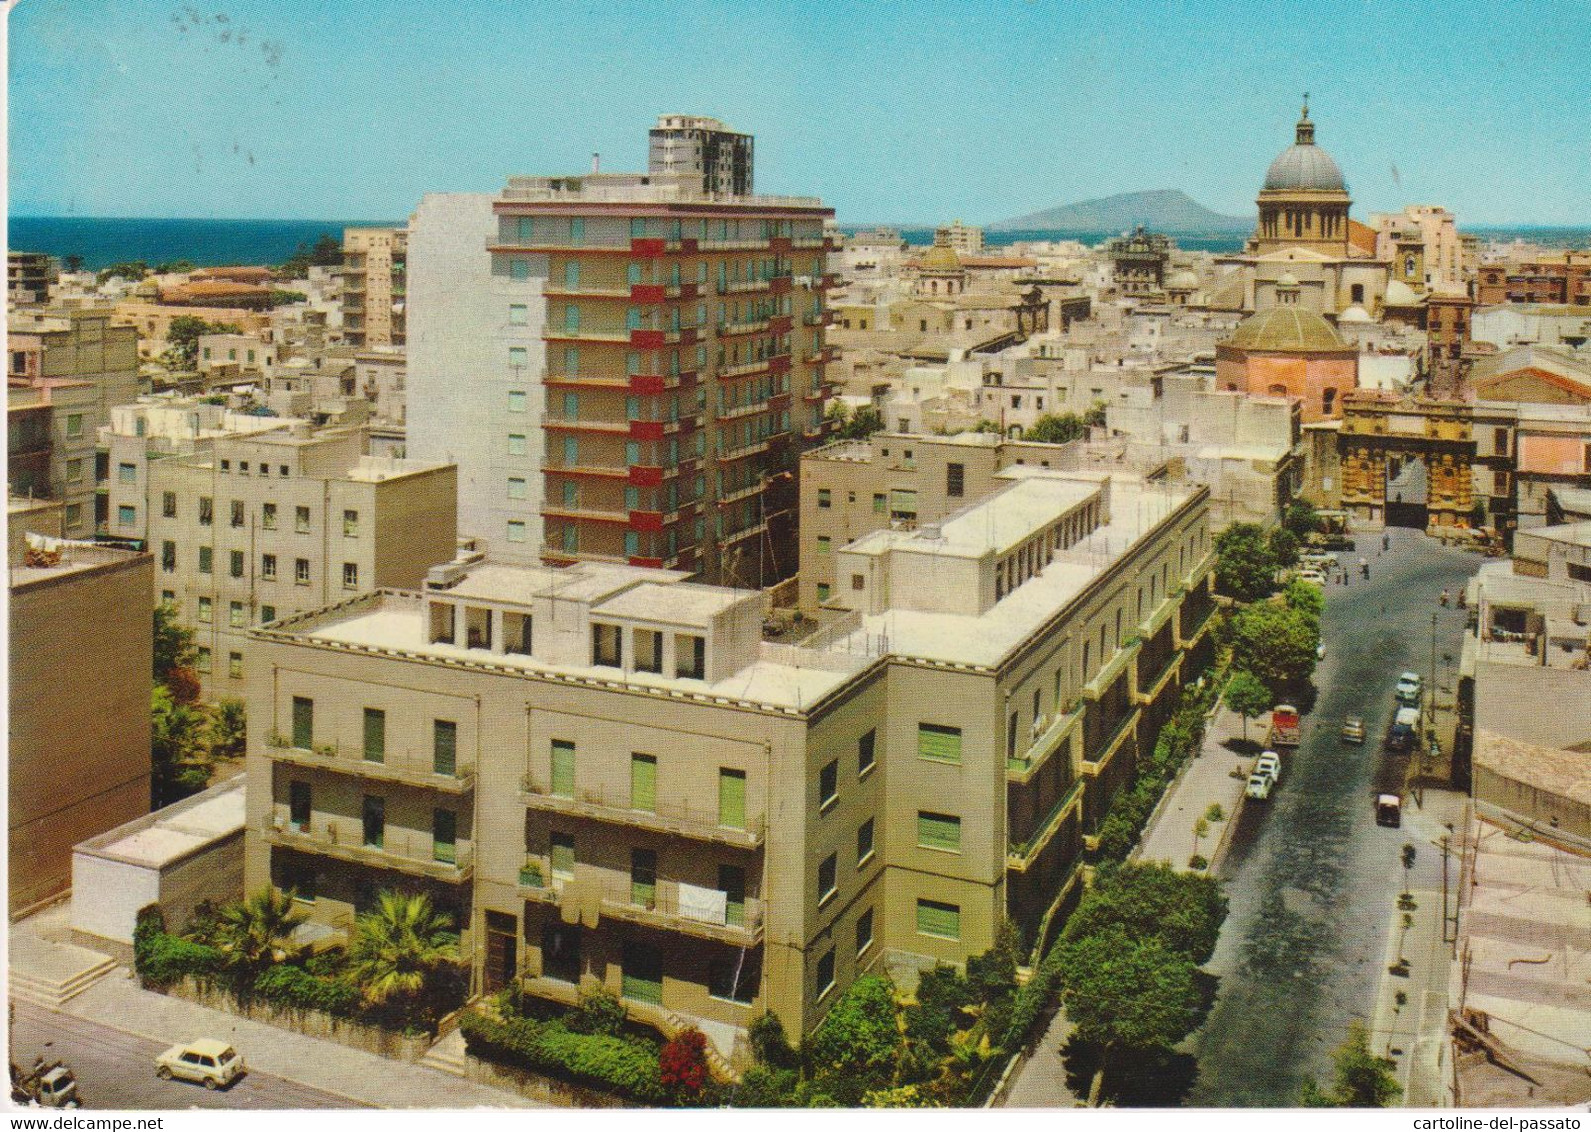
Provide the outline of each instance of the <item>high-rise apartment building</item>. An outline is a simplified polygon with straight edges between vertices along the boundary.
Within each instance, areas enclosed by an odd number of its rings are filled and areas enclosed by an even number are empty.
[[[835,281],[825,270],[824,222],[833,215],[816,198],[707,196],[688,175],[604,174],[569,178],[513,177],[499,196],[427,195],[411,222],[413,326],[408,377],[408,451],[411,457],[459,463],[461,529],[501,560],[558,564],[589,560],[678,569],[709,580],[759,587],[795,573],[795,463],[801,446],[826,434],[823,291]]]
[[[340,271],[343,281],[342,325],[344,342],[355,347],[402,345],[406,342],[406,288],[405,275],[408,233],[403,228],[346,228],[343,242],[344,264]]]
[[[8,251],[7,303],[12,307],[44,304],[48,301],[50,286],[56,275],[55,266],[50,256],[44,253],[15,251]]]
[[[702,193],[709,194],[743,196],[753,193],[754,140],[752,135],[734,131],[715,118],[690,115],[660,115],[656,125],[649,132],[649,172],[654,175],[699,178]]]
[[[384,586],[417,587],[433,564],[449,561],[456,552],[456,472],[452,466],[362,455],[366,440],[362,429],[314,430],[302,420],[270,433],[214,435],[203,452],[149,461],[145,467],[148,545],[155,557],[154,600],[174,603],[182,623],[196,630],[197,669],[208,696],[241,693],[248,657],[250,628]]]
[[[689,583],[683,573],[589,561],[563,569],[459,562],[434,570],[421,593],[383,591],[257,629],[249,689],[247,885],[292,888],[317,920],[336,925],[391,886],[422,887],[457,918],[481,993],[519,981],[531,994],[572,1004],[581,990],[604,984],[645,1020],[667,1012],[737,1028],[772,1008],[794,1035],[809,1032],[852,978],[869,971],[961,961],[986,949],[1008,919],[1031,947],[1047,917],[1080,891],[1083,846],[1209,649],[1213,547],[1206,525],[1207,490],[1148,483],[1133,476],[1061,473],[1024,465],[1003,470],[985,501],[934,530],[874,532],[838,552],[851,612],[813,637],[790,645],[762,639],[762,593]]]

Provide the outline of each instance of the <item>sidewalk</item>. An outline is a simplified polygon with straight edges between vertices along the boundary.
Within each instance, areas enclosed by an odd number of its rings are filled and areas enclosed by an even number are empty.
[[[1067,1018],[1064,1008],[1059,1008],[1028,1058],[1018,1069],[1015,1080],[999,1106],[1006,1108],[1066,1108],[1082,1106],[1083,1102],[1072,1093],[1066,1083],[1066,1072],[1061,1053],[1074,1028]]]
[[[1155,810],[1130,860],[1139,861],[1168,861],[1177,871],[1187,871],[1190,858],[1197,852],[1211,862],[1208,871],[1213,873],[1219,866],[1233,825],[1244,800],[1244,791],[1253,759],[1240,756],[1222,745],[1228,740],[1243,737],[1243,720],[1221,705],[1207,726],[1201,750],[1184,767]],[[1208,822],[1209,832],[1195,844],[1194,826],[1208,811],[1213,803],[1220,806],[1225,818],[1218,822]],[[1257,740],[1264,735],[1264,724],[1256,719],[1248,724],[1249,738]],[[1234,777],[1232,771],[1241,765],[1243,777]]]
[[[120,966],[58,1007],[55,1011],[167,1045],[205,1037],[225,1040],[239,1049],[252,1069],[370,1106],[384,1108],[545,1108],[519,1094],[488,1088],[434,1069],[387,1058],[225,1013],[185,1000],[142,989],[129,969]],[[59,927],[60,911],[54,908],[35,923],[27,919],[11,925],[9,956],[11,978],[54,975],[51,971],[30,972],[27,967],[33,956],[53,955],[60,947],[48,938]],[[76,947],[83,955],[97,954]]]

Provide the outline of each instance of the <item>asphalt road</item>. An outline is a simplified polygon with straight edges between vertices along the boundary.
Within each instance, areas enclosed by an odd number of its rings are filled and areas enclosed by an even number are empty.
[[[1322,633],[1327,653],[1315,676],[1319,700],[1305,717],[1301,747],[1285,761],[1282,784],[1270,802],[1245,806],[1222,869],[1231,910],[1209,969],[1222,979],[1216,1005],[1194,1043],[1200,1072],[1186,1104],[1223,1107],[1295,1105],[1305,1077],[1329,1084],[1331,1054],[1355,1018],[1367,1021],[1375,1003],[1393,902],[1403,886],[1401,850],[1410,832],[1375,825],[1372,796],[1399,671],[1412,668],[1430,681],[1432,614],[1437,614],[1436,661],[1440,685],[1451,686],[1466,613],[1437,603],[1443,587],[1455,595],[1485,559],[1473,553],[1443,547],[1417,531],[1391,529],[1391,551],[1381,555],[1379,534],[1358,534],[1359,550],[1338,555],[1351,568],[1363,552],[1372,577],[1329,586]],[[1440,887],[1440,854],[1427,849],[1418,853],[1412,884]],[[1364,718],[1368,735],[1363,747],[1340,742],[1339,725],[1348,714]]]
[[[77,1076],[84,1109],[147,1110],[218,1109],[313,1109],[362,1107],[337,1096],[252,1070],[226,1090],[211,1091],[192,1083],[159,1080],[152,1063],[167,1046],[88,1021],[19,1001],[14,1004],[11,1032],[11,1059],[26,1068],[38,1057],[64,1061]],[[249,1051],[240,1050],[247,1062]]]

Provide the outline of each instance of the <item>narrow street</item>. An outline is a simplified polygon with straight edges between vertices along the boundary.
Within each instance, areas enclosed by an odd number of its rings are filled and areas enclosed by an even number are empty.
[[[1329,1084],[1330,1055],[1355,1019],[1371,1024],[1398,892],[1403,891],[1402,845],[1418,842],[1411,884],[1426,889],[1441,887],[1441,856],[1417,830],[1424,825],[1411,797],[1403,829],[1377,827],[1372,797],[1398,673],[1411,668],[1431,683],[1432,614],[1436,614],[1435,659],[1439,696],[1450,703],[1465,614],[1436,600],[1444,588],[1455,595],[1485,559],[1473,553],[1443,546],[1417,531],[1391,528],[1391,551],[1382,554],[1380,532],[1355,532],[1359,549],[1337,554],[1353,575],[1348,586],[1330,585],[1323,629],[1326,657],[1317,670],[1318,701],[1305,717],[1302,745],[1284,767],[1283,785],[1268,803],[1246,806],[1221,869],[1232,908],[1209,969],[1221,978],[1219,995],[1206,1025],[1194,1039],[1200,1077],[1186,1103],[1200,1107],[1295,1106],[1305,1077]],[[1363,717],[1368,735],[1362,747],[1340,742],[1340,725],[1349,714]],[[1354,568],[1361,553],[1370,562],[1368,582]]]
[[[148,1110],[211,1109],[314,1109],[359,1107],[336,1095],[253,1070],[225,1090],[211,1091],[192,1083],[159,1080],[154,1071],[154,1058],[166,1048],[159,1043],[104,1026],[90,1020],[53,1012],[20,1000],[14,1004],[10,1058],[25,1068],[37,1057],[63,1061],[75,1072],[84,1109]]]

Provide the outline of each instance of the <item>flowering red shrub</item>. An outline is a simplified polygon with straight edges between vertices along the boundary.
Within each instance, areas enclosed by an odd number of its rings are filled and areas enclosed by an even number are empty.
[[[706,1046],[707,1038],[697,1029],[687,1029],[682,1031],[664,1045],[659,1054],[659,1075],[664,1088],[677,1096],[692,1098],[700,1095],[707,1082]]]

